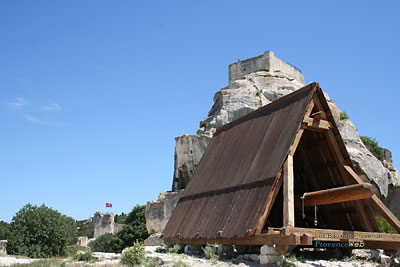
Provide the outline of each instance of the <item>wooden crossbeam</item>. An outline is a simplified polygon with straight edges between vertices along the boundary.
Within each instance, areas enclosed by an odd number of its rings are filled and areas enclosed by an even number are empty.
[[[321,111],[319,111],[314,113],[310,116],[313,118],[318,120],[322,120],[326,118],[326,116],[325,112]]]
[[[321,119],[311,118],[308,117],[303,119],[303,123],[306,125],[306,129],[312,130],[323,131],[330,130],[328,129],[332,128],[332,124],[329,121]]]
[[[199,244],[203,245],[210,244],[223,244],[246,245],[265,245],[265,244],[281,246],[292,245],[311,245],[313,241],[349,242],[350,241],[364,241],[368,248],[381,248],[400,249],[400,235],[396,234],[392,234],[371,232],[349,231],[326,229],[309,228],[287,227],[278,229],[269,229],[268,232],[260,234],[238,238],[188,239],[172,238],[168,238],[164,240],[166,243],[191,244]]]
[[[371,197],[373,193],[372,190],[372,185],[368,183],[364,183],[362,184],[358,184],[346,186],[306,193],[303,195],[304,199],[304,206],[313,206],[330,204],[355,200],[366,199]],[[295,200],[295,206],[299,207],[302,205],[300,197]]]
[[[379,198],[378,196],[374,195],[369,200],[370,202],[374,207],[385,219],[399,234],[400,232],[400,222],[398,219],[386,206]]]

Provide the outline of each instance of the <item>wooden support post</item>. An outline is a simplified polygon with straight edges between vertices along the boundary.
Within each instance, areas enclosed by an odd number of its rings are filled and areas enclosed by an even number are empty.
[[[374,207],[386,220],[399,234],[400,232],[400,222],[397,218],[385,205],[379,198],[378,196],[374,195],[369,199],[369,201]],[[350,166],[343,166],[343,167],[354,180],[354,181],[358,183],[362,183],[362,179],[358,176]]]
[[[283,187],[284,185],[283,192],[284,201],[283,214],[283,226],[286,227],[294,227],[295,225],[294,202],[294,180],[293,161],[293,157],[289,154],[283,166]]]
[[[396,216],[391,212],[379,198],[378,196],[374,195],[373,195],[370,200],[370,202],[374,207],[386,220],[399,234],[400,232],[400,222]]]
[[[362,199],[370,198],[373,194],[371,190],[372,189],[372,185],[368,183],[364,183],[362,184],[358,184],[346,186],[306,193],[304,195],[304,206],[312,206],[323,205]],[[296,199],[295,204],[296,207],[300,207],[302,204],[300,199]]]

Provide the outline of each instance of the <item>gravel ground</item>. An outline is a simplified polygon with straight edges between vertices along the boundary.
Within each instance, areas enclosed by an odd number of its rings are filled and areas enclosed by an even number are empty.
[[[21,258],[17,258],[13,256],[2,256],[4,257],[0,257],[0,266],[11,266],[15,264],[28,264],[33,262],[37,260],[38,259]]]
[[[202,258],[181,254],[159,253],[155,251],[157,247],[153,246],[146,246],[147,257],[160,258],[164,262],[164,266],[173,266],[173,264],[181,261],[192,267],[205,267],[209,266],[216,267],[230,267],[234,266],[241,267],[251,267],[266,266],[250,261],[236,261],[238,260],[229,261],[209,260]],[[296,266],[303,267],[313,267],[317,266],[332,267],[375,267],[380,264],[369,262],[355,261],[349,262],[333,260],[305,260],[300,262],[293,262]],[[109,267],[114,266],[120,266],[120,254],[96,252],[92,254],[100,261],[90,264],[86,262],[73,262],[66,260],[68,266],[105,266]],[[33,259],[10,256],[0,257],[0,266],[11,266],[15,264],[30,264],[38,259]]]

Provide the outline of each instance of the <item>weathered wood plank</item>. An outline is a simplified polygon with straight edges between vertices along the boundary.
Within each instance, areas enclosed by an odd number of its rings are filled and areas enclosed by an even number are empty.
[[[306,128],[312,130],[317,130],[322,131],[329,130],[331,127],[332,129],[332,125],[329,121],[320,119],[310,118],[304,118],[303,121],[304,124],[306,124]]]
[[[282,185],[283,181],[282,172],[284,170],[281,170],[280,173],[276,179],[271,189],[271,191],[265,205],[264,210],[256,226],[256,234],[260,234],[264,227],[266,223],[267,219],[275,201],[277,195]]]
[[[368,248],[381,248],[396,249],[400,248],[400,234],[393,234],[370,232],[348,231],[325,229],[290,227],[286,227],[276,230],[272,230],[265,233],[249,236],[245,238],[233,238],[203,239],[188,239],[170,238],[163,240],[167,243],[190,244],[223,244],[246,245],[263,245],[265,244],[283,246],[288,245],[311,245],[313,241],[324,241],[339,242],[360,241],[365,242]]]
[[[391,212],[379,198],[378,196],[374,195],[369,199],[370,202],[374,207],[386,220],[399,234],[400,232],[400,222],[396,216]]]
[[[294,209],[294,182],[293,161],[293,157],[290,155],[288,155],[283,167],[283,195],[284,199],[283,204],[283,225],[286,226],[290,227],[294,227],[295,223],[294,218],[295,218]]]
[[[327,117],[324,111],[318,111],[314,113],[310,116],[313,118],[318,120],[322,120]]]
[[[302,136],[306,127],[304,124],[301,124],[296,135],[294,140],[289,149],[289,155],[294,156],[294,154],[300,142]],[[309,117],[314,107],[314,103],[313,100],[311,100],[307,107],[305,114],[303,119]]]
[[[371,197],[373,193],[371,190],[372,189],[372,185],[368,183],[359,184],[346,186],[329,189],[312,192],[306,193],[304,195],[304,206],[314,206],[330,204],[342,202],[346,202],[354,200],[366,199]],[[297,198],[295,204],[296,208],[301,206],[301,199]]]
[[[378,196],[374,195],[369,199],[369,201],[374,207],[388,222],[399,234],[400,232],[400,222],[396,216],[391,212],[379,198]],[[363,183],[362,179],[358,176],[350,166],[343,166],[343,167],[354,180],[355,182],[359,183]]]

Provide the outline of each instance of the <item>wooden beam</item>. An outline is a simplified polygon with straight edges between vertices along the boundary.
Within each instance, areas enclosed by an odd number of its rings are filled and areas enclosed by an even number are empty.
[[[391,212],[379,198],[378,196],[374,195],[370,198],[370,202],[374,207],[386,220],[399,234],[400,232],[400,222],[396,216]]]
[[[353,179],[353,182],[356,183],[360,184],[364,182],[363,181],[350,166],[346,165],[343,165],[343,167],[347,172]]]
[[[265,225],[268,218],[270,212],[276,199],[276,197],[283,183],[282,170],[281,170],[273,185],[272,186],[271,191],[266,201],[263,212],[255,228],[256,233],[259,234],[261,233]]]
[[[263,245],[265,244],[281,246],[292,245],[311,245],[313,241],[347,242],[352,241],[364,241],[368,248],[381,248],[400,249],[400,234],[392,234],[371,232],[349,231],[325,229],[288,227],[276,230],[270,230],[266,233],[238,238],[228,238],[202,239],[200,238],[196,239],[164,238],[164,243],[193,244],[199,244],[203,245],[210,244],[223,244],[246,245]]]
[[[302,122],[297,132],[294,140],[289,149],[289,154],[292,156],[294,156],[296,150],[300,142],[302,136],[306,127]],[[307,107],[305,114],[303,118],[303,119],[309,117],[314,107],[314,103],[313,100],[311,100]]]
[[[322,120],[327,117],[326,116],[326,115],[324,111],[318,111],[314,113],[310,116],[313,118],[318,120]]]
[[[312,130],[325,131],[330,129],[331,127],[332,129],[332,124],[328,121],[326,120],[311,118],[308,117],[303,119],[303,123],[306,124],[306,129]]]
[[[318,111],[324,111],[324,109],[318,96],[319,95],[315,93],[313,97],[313,99],[315,106],[317,110]],[[322,119],[327,119],[327,114],[324,112],[325,113],[321,114]]]
[[[330,241],[336,241],[357,240],[361,241],[382,242],[394,242],[400,245],[400,234],[393,234],[370,232],[352,231],[348,231],[328,229],[306,228],[301,228],[297,227],[291,228],[287,227],[282,229],[285,235],[290,235],[295,233],[300,234],[311,234],[313,240]]]
[[[365,184],[360,184],[345,186],[329,189],[312,192],[306,193],[304,195],[304,206],[314,206],[323,205],[362,199],[370,198],[373,194],[371,190],[372,189],[372,185],[368,183],[363,183]],[[300,199],[297,197],[295,204],[296,207],[301,207],[302,204]]]
[[[379,197],[374,194],[369,200],[369,201],[372,205],[386,220],[399,234],[400,232],[400,222],[396,216],[391,212],[379,198]],[[343,166],[343,167],[354,180],[354,181],[358,183],[362,183],[363,181],[362,180],[355,172],[350,166]]]
[[[283,225],[289,227],[294,227],[295,223],[294,204],[294,180],[293,161],[293,157],[290,155],[288,155],[283,167],[283,195],[284,199],[283,204]]]

